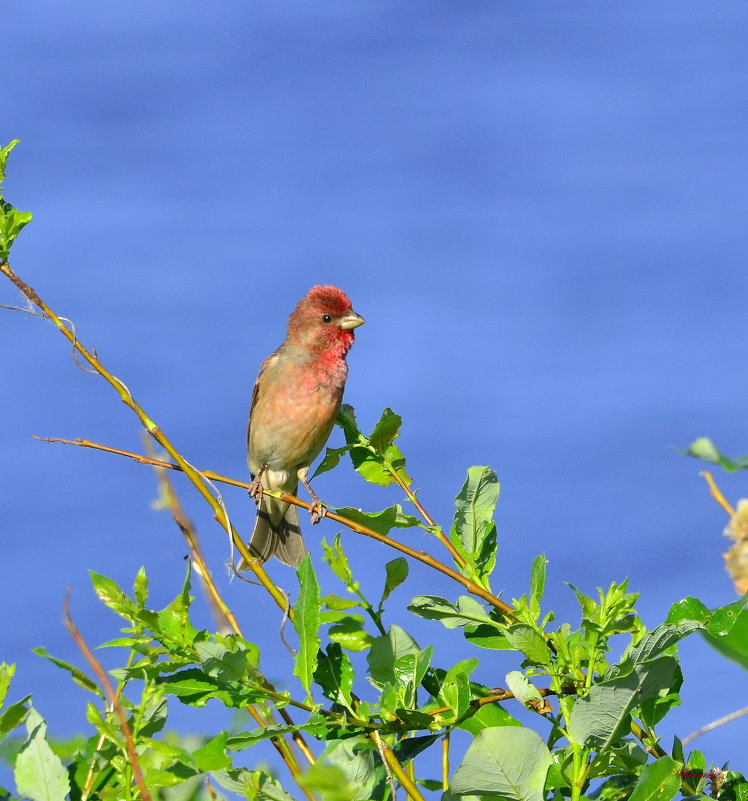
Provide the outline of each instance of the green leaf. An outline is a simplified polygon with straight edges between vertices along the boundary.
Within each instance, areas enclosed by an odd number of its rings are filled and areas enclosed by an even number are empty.
[[[322,689],[324,696],[334,703],[350,708],[352,703],[351,695],[354,678],[354,672],[349,658],[342,650],[340,644],[333,642],[328,645],[325,653],[320,652],[318,656],[318,664],[314,674],[314,680]]]
[[[119,747],[121,735],[120,729],[105,719],[99,710],[90,700],[86,705],[86,720],[93,725],[102,736]]]
[[[644,768],[640,775],[631,795],[628,801],[668,801],[676,796],[680,788],[681,782],[678,772],[682,767],[682,763],[677,762],[668,756],[663,756]]]
[[[8,706],[0,716],[0,738],[2,738],[8,733],[18,726],[25,718],[29,710],[26,704],[32,696],[28,695],[16,703]]]
[[[5,180],[6,176],[6,167],[8,158],[10,153],[20,142],[20,140],[15,139],[5,146],[0,148],[0,200],[3,196],[2,191],[2,184]]]
[[[177,696],[183,703],[201,708],[212,698],[221,696],[222,685],[198,668],[190,668],[157,679],[157,683],[165,693]]]
[[[705,634],[715,637],[724,637],[728,635],[736,624],[743,613],[748,595],[745,595],[736,601],[713,610],[709,610],[701,600],[692,597],[688,597],[674,604],[668,614],[667,623],[674,624],[679,624],[685,621],[692,621],[697,623],[705,629]]]
[[[235,650],[231,650],[223,643],[212,641],[195,643],[195,649],[200,659],[205,673],[221,682],[239,681],[252,672],[250,668],[257,663],[259,654],[256,646],[249,648],[237,642],[232,643]]]
[[[510,626],[504,631],[504,635],[512,647],[522,652],[530,663],[536,665],[550,665],[552,661],[552,654],[543,636],[531,626],[524,624],[515,624]]]
[[[0,663],[0,707],[1,709],[4,702],[13,676],[15,672],[15,664]]]
[[[198,633],[189,620],[189,611],[192,599],[190,595],[191,583],[191,562],[188,562],[185,577],[181,591],[165,609],[158,613],[155,632],[160,639],[170,640],[184,647],[188,647],[192,645]],[[144,612],[140,611],[138,616],[142,619]]]
[[[347,558],[342,547],[340,532],[335,537],[331,547],[323,538],[322,542],[323,550],[324,551],[323,560],[328,564],[335,575],[349,587],[356,587],[359,585],[355,581]]]
[[[55,755],[46,740],[46,723],[35,709],[30,708],[26,723],[28,735],[16,759],[14,774],[19,795],[32,801],[63,801],[71,790],[67,771],[59,757]]]
[[[135,600],[140,607],[144,607],[148,599],[148,581],[145,569],[142,565],[139,569],[135,579],[133,588]]]
[[[398,431],[393,431],[400,418],[387,408],[371,435],[374,439],[364,437],[358,429],[352,407],[344,404],[338,415],[337,422],[342,427],[354,469],[366,480],[375,484],[386,486],[394,482],[393,472],[397,475],[404,484],[409,485],[413,482],[405,470],[405,459],[397,446],[391,443]]]
[[[168,710],[167,699],[156,696],[153,703],[143,712],[137,732],[139,737],[151,737],[163,729],[166,723]]]
[[[491,625],[480,625],[476,627],[465,627],[464,634],[466,640],[479,647],[494,650],[512,650],[512,647],[503,634],[504,627],[491,616]]]
[[[345,454],[349,449],[348,445],[340,448],[326,448],[326,452],[322,461],[316,469],[312,476],[312,480],[318,476],[335,468],[338,464],[343,454]]]
[[[94,589],[96,594],[103,603],[119,615],[130,621],[136,620],[137,616],[137,609],[131,600],[113,579],[97,573],[93,571],[89,571]]]
[[[380,418],[369,437],[370,444],[379,455],[384,456],[388,448],[399,434],[399,430],[402,423],[401,417],[395,413],[389,408],[385,408]]]
[[[206,772],[231,767],[231,758],[226,754],[227,742],[227,732],[222,732],[192,753],[192,756],[198,768],[202,772]]]
[[[476,466],[468,469],[467,478],[455,500],[456,511],[450,534],[451,542],[473,570],[477,579],[483,579],[489,575],[495,562],[496,542],[496,527],[492,519],[500,491],[500,486],[495,473],[488,467]]]
[[[350,404],[342,403],[336,418],[336,424],[343,429],[346,435],[353,435],[357,437],[360,433],[356,420],[354,408]]]
[[[522,723],[511,715],[506,709],[499,704],[485,704],[479,708],[475,714],[467,718],[459,724],[459,728],[469,731],[475,736],[484,729],[501,726],[522,726]]]
[[[703,636],[710,645],[722,654],[748,669],[748,611],[744,610],[738,616],[735,624],[728,633],[722,636],[714,636],[704,631]]]
[[[345,598],[334,594],[329,594],[321,597],[321,605],[327,609],[337,611],[348,610],[357,607],[361,603],[356,599]]]
[[[382,771],[370,745],[361,736],[345,740],[331,742],[325,750],[322,757],[302,778],[302,783],[307,789],[317,793],[326,801],[361,801],[379,796],[374,791],[381,778]]]
[[[695,621],[704,625],[708,622],[711,614],[709,610],[699,599],[690,596],[677,602],[671,606],[666,622],[670,624],[677,624],[683,621]]]
[[[9,154],[20,140],[13,140],[7,146],[0,148],[0,262],[7,262],[10,248],[23,227],[31,221],[33,215],[29,212],[21,212],[3,199],[2,183],[5,178],[5,170]]]
[[[466,626],[489,625],[498,629],[503,628],[491,618],[481,603],[470,596],[460,596],[454,605],[441,597],[425,595],[414,597],[408,607],[409,611],[416,615],[427,619],[438,620],[446,627],[451,629]]]
[[[748,456],[737,457],[733,459],[724,456],[717,448],[710,438],[702,437],[692,442],[688,449],[682,452],[688,455],[710,463],[718,464],[728,472],[732,472],[744,469],[748,469]]]
[[[93,680],[77,667],[71,664],[57,658],[48,653],[44,647],[38,647],[31,650],[36,654],[47,659],[60,668],[70,673],[74,682],[83,688],[97,695],[102,698],[105,698],[102,692]]]
[[[675,645],[685,636],[702,627],[702,624],[694,620],[685,619],[677,624],[662,624],[655,629],[645,634],[635,645],[628,648],[621,662],[610,666],[605,675],[605,681],[630,673],[635,665],[651,661],[656,658]]]
[[[666,714],[674,707],[680,705],[681,701],[679,693],[683,682],[683,678],[680,666],[676,663],[674,676],[670,685],[667,691],[661,691],[657,697],[650,698],[644,701],[639,704],[639,717],[648,727],[652,728],[663,719]]]
[[[393,674],[396,682],[402,689],[400,696],[406,709],[413,709],[417,704],[416,697],[418,689],[429,667],[433,651],[433,645],[417,653],[408,653],[397,658],[393,664]]]
[[[518,801],[543,801],[545,777],[552,762],[551,754],[542,739],[532,730],[522,727],[495,727],[481,731],[469,748],[462,763],[454,774],[451,784],[451,791],[458,795],[494,795]]]
[[[335,624],[331,626],[328,632],[328,637],[331,641],[339,644],[347,650],[358,652],[370,648],[373,641],[372,635],[365,631],[363,618],[359,615],[341,615]]]
[[[737,622],[740,615],[745,609],[748,593],[735,602],[716,609],[712,611],[711,616],[706,626],[706,630],[709,635],[716,637],[723,637],[729,634],[734,626]]]
[[[383,535],[387,535],[393,528],[409,528],[417,526],[419,522],[417,518],[404,513],[400,504],[396,504],[379,512],[364,512],[360,509],[351,507],[343,507],[336,509],[337,513],[346,518],[369,528]]]
[[[530,610],[534,620],[539,618],[541,609],[540,605],[544,594],[547,560],[544,553],[535,557],[531,568],[530,591]]]
[[[384,587],[379,605],[380,609],[393,591],[406,580],[409,572],[408,561],[403,557],[398,557],[386,563],[385,567],[386,571],[386,577]]]
[[[506,674],[506,680],[508,687],[514,695],[517,700],[527,708],[536,710],[544,706],[543,698],[538,690],[527,678],[521,671],[512,671]]]
[[[675,677],[677,664],[672,657],[664,656],[654,661],[635,666],[633,672],[610,681],[594,685],[586,697],[576,699],[569,724],[569,734],[576,743],[582,745],[588,742],[598,750],[603,750],[628,731],[631,711],[634,706],[659,695],[661,691],[670,689]]]
[[[396,660],[404,655],[420,653],[421,649],[413,638],[397,625],[392,625],[387,635],[380,636],[374,640],[367,658],[370,674],[370,680],[380,688],[386,683],[395,683],[394,666]]]
[[[320,600],[319,587],[311,560],[311,556],[307,553],[297,571],[300,587],[299,594],[295,608],[294,627],[299,637],[299,648],[295,658],[294,674],[300,679],[302,685],[310,698],[314,674],[317,667],[317,656],[320,640],[318,632],[320,624]]]

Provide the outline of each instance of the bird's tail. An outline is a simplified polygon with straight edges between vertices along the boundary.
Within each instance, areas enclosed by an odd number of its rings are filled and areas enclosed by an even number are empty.
[[[297,507],[292,504],[284,503],[274,498],[264,494],[260,502],[252,535],[248,547],[252,556],[263,562],[274,556],[283,563],[298,568],[306,552],[299,524]],[[243,558],[238,567],[239,571],[249,569]],[[295,495],[295,488],[288,491]]]

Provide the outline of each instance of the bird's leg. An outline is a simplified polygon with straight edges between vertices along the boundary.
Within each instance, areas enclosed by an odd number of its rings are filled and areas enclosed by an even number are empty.
[[[263,488],[261,480],[263,474],[267,468],[267,464],[263,464],[251,483],[248,490],[249,497],[253,499],[256,505],[259,505],[262,499],[263,493]]]
[[[298,471],[298,476],[301,481],[308,492],[312,499],[312,505],[310,510],[311,516],[311,521],[313,525],[319,523],[320,520],[325,517],[327,513],[327,509],[319,500],[307,479],[308,467]]]

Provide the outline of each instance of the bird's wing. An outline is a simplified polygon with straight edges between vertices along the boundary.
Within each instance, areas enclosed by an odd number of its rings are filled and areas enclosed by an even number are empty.
[[[249,445],[252,415],[258,401],[260,393],[260,385],[262,377],[267,368],[276,362],[279,357],[277,350],[267,358],[266,358],[262,364],[254,386],[251,402],[247,434],[247,444]]]

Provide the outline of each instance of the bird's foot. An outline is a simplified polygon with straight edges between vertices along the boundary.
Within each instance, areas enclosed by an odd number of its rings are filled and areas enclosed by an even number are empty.
[[[264,491],[260,478],[258,477],[253,480],[249,486],[248,491],[249,497],[253,499],[256,505],[260,505]]]
[[[311,517],[311,522],[314,526],[327,515],[327,509],[319,500],[315,498],[310,509]]]

